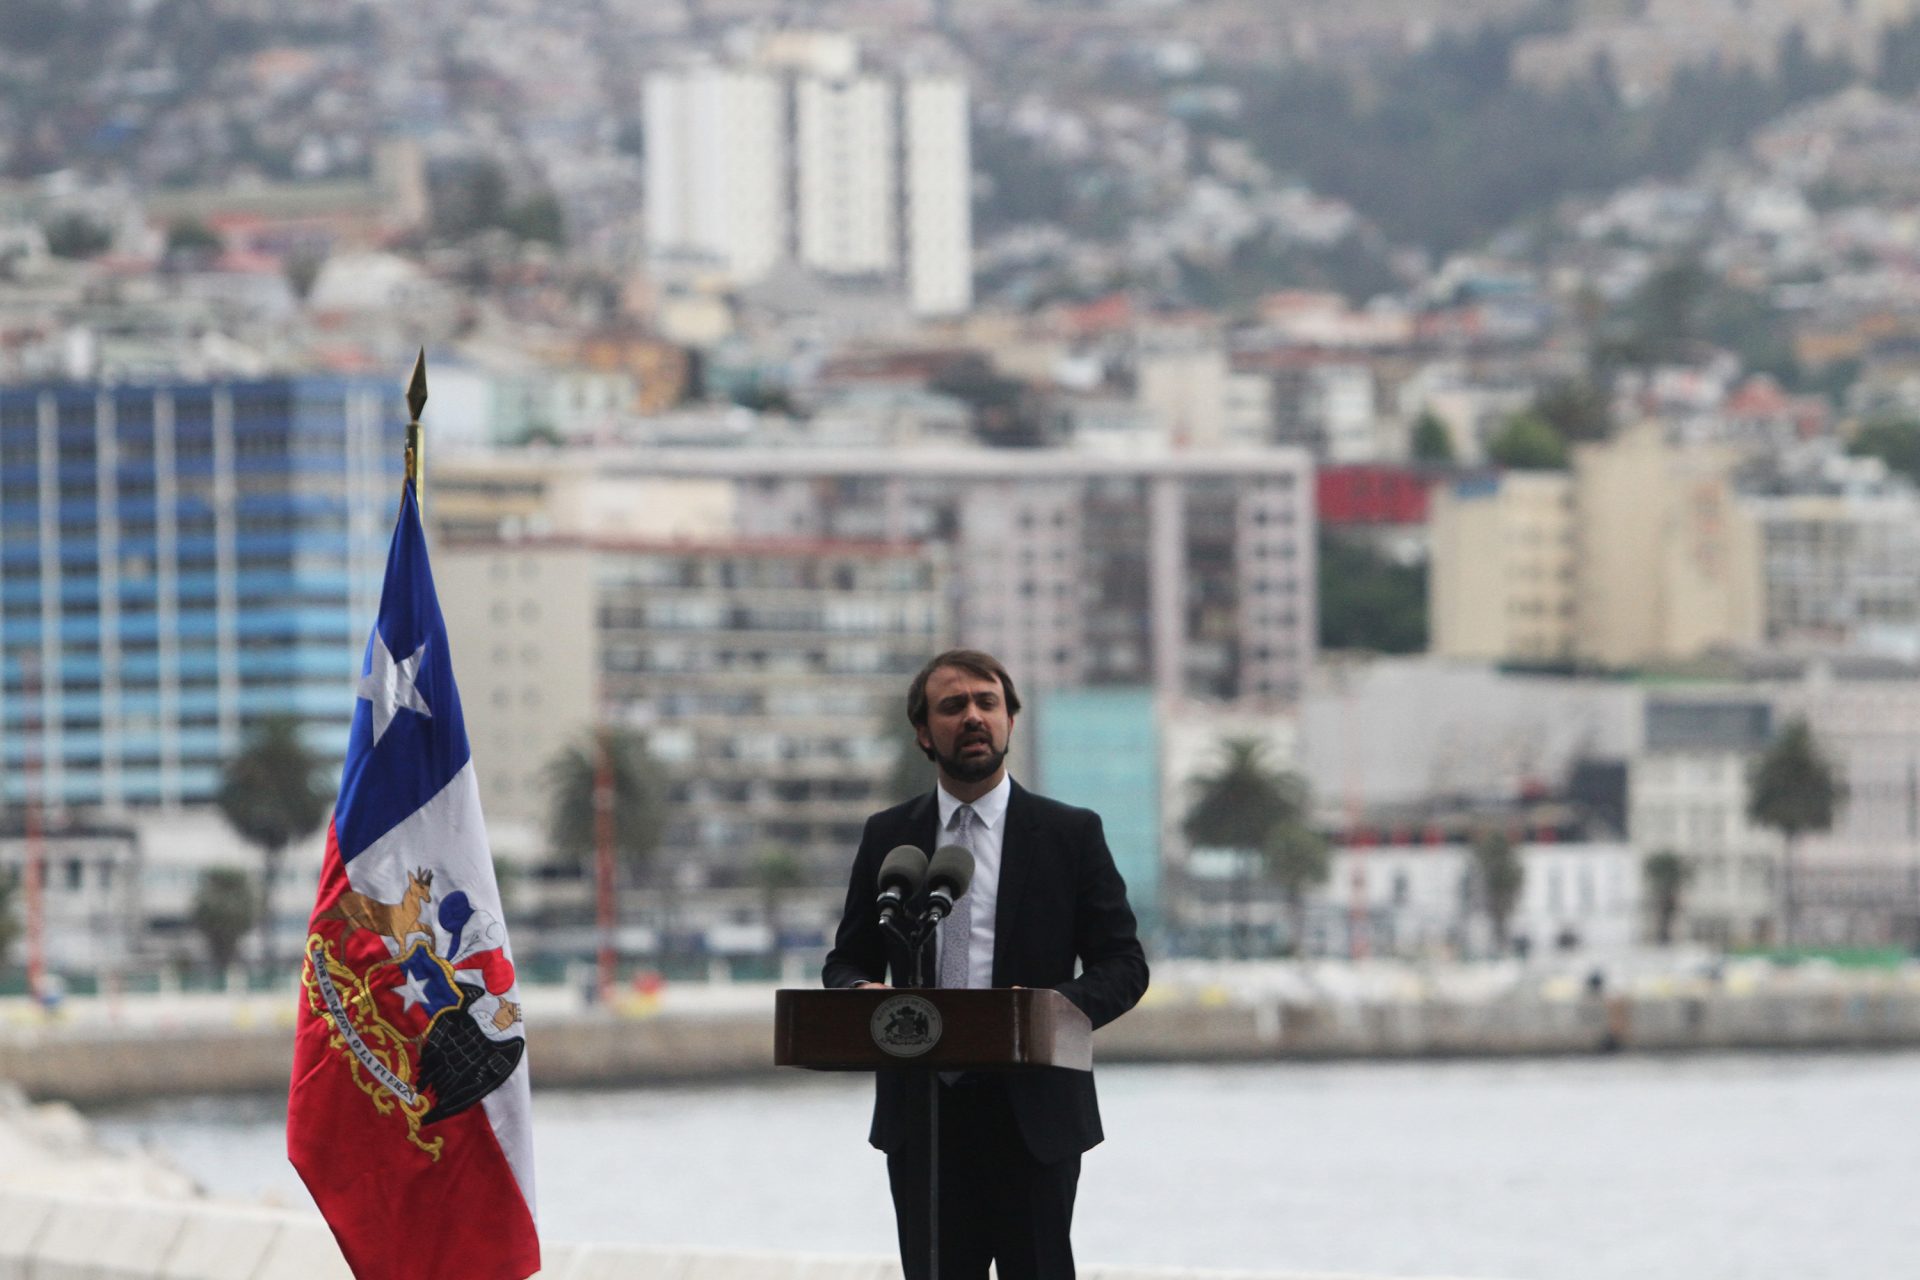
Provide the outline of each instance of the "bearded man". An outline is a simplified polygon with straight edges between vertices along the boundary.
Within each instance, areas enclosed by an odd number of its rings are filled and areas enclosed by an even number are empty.
[[[936,766],[934,790],[869,818],[855,857],[845,911],[822,975],[826,987],[880,986],[914,972],[907,950],[880,929],[875,911],[880,863],[897,846],[965,845],[976,858],[972,884],[939,929],[934,970],[941,986],[1052,988],[1101,1026],[1135,1006],[1148,985],[1148,969],[1126,893],[1096,814],[1034,794],[1011,779],[1005,763],[1020,703],[1012,678],[997,659],[976,650],[954,649],[932,658],[908,687],[907,714],[921,749]],[[940,1079],[940,1269],[941,1280],[985,1280],[991,1261],[1001,1280],[1071,1280],[1075,1270],[1069,1233],[1082,1153],[1104,1139],[1092,1073],[1049,1068],[1015,1073],[967,1073]],[[876,1072],[876,1102],[869,1142],[886,1153],[906,1280],[924,1280],[928,1271],[927,1085],[904,1072]]]

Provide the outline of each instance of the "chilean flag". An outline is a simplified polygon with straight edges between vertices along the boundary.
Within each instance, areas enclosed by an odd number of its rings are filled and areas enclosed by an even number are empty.
[[[375,627],[367,647],[343,773],[305,950],[288,1118],[288,1152],[360,1280],[523,1280],[541,1266],[534,1211],[529,1085],[520,1001],[442,616],[435,595],[415,492],[410,482],[403,491]]]

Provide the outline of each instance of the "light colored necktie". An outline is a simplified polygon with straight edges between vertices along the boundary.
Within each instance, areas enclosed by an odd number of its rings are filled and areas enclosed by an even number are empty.
[[[969,984],[972,899],[970,894],[961,896],[940,926],[940,958],[937,985],[942,988],[966,988]],[[962,805],[955,812],[951,825],[954,841],[973,852],[973,833],[977,817],[971,805]]]

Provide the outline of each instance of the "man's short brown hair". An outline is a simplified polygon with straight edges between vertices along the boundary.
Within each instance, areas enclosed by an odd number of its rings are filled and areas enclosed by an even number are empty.
[[[926,726],[930,712],[927,688],[931,675],[939,669],[949,667],[960,669],[981,678],[999,680],[1009,716],[1020,712],[1021,704],[1011,676],[997,658],[980,650],[958,648],[946,651],[930,659],[914,678],[909,686],[907,711],[910,723],[917,728]]]

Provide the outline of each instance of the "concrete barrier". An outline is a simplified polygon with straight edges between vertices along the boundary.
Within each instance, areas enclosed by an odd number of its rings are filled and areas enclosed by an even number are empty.
[[[132,1201],[119,1197],[77,1197],[0,1190],[0,1280],[353,1280],[326,1225],[311,1214],[199,1201]],[[538,1280],[898,1280],[899,1266],[893,1258],[854,1258],[605,1245],[548,1248]],[[1082,1266],[1084,1280],[1365,1280],[1359,1276],[1266,1272],[1262,1273]]]
[[[287,1225],[286,1213],[252,1207],[202,1204],[186,1215],[185,1225],[173,1248],[154,1274],[164,1280],[252,1280],[260,1274],[273,1245]]]
[[[56,1203],[45,1196],[34,1196],[0,1190],[0,1280],[29,1280],[28,1265],[38,1246],[42,1234],[56,1207]]]
[[[114,1280],[127,1275],[155,1275],[173,1251],[185,1229],[191,1202],[115,1203],[99,1200],[69,1200],[60,1202],[38,1236],[31,1261],[32,1280]]]

